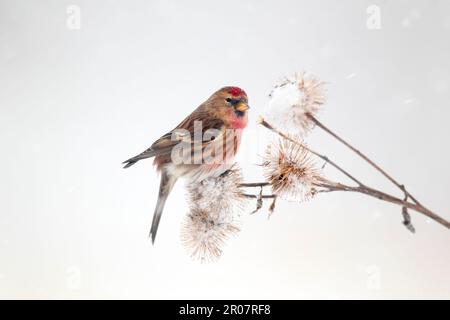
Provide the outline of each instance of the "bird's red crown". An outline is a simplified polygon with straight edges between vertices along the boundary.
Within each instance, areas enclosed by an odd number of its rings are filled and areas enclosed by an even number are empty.
[[[243,90],[238,87],[231,87],[229,91],[227,92],[229,93],[233,96],[237,97],[238,96],[247,96],[244,90]]]

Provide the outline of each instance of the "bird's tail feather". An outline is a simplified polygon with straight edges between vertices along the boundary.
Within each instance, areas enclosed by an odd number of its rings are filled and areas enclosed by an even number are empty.
[[[127,168],[133,165],[139,161],[140,160],[128,160],[124,162],[121,164],[125,164],[126,165],[122,168]]]
[[[152,240],[152,245],[154,243],[160,220],[164,207],[166,200],[172,189],[177,179],[163,171],[161,175],[161,180],[159,194],[156,207],[154,212],[151,229],[150,230],[149,236]]]
[[[156,153],[151,147],[140,154],[127,160],[121,163],[126,165],[122,168],[127,168],[133,165],[139,161],[143,159],[150,158],[156,155]]]

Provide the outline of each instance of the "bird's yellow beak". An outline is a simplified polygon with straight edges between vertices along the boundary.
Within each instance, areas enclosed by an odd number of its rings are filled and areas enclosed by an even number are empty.
[[[250,108],[247,103],[243,102],[239,102],[235,107],[236,110],[241,112],[245,112],[246,111]]]

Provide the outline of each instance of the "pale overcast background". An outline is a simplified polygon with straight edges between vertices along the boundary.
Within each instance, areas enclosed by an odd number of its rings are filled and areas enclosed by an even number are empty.
[[[158,137],[172,128],[215,90],[226,85],[239,85],[247,91],[252,106],[250,123],[240,155],[247,181],[262,180],[256,148],[265,146],[254,120],[264,109],[271,86],[279,77],[306,69],[328,83],[328,101],[319,118],[355,144],[406,185],[429,208],[449,219],[450,161],[450,108],[450,2],[446,0],[348,1],[144,1],[62,1],[0,0],[0,227],[0,298],[309,298],[450,298],[450,231],[418,214],[411,214],[418,233],[410,234],[402,225],[399,207],[355,194],[325,194],[305,204],[280,202],[273,217],[268,221],[266,208],[256,215],[245,217],[240,235],[230,241],[218,263],[202,264],[191,260],[180,243],[180,224],[187,211],[182,183],[177,185],[165,208],[155,246],[147,238],[160,182],[149,160],[123,171],[120,162],[144,150]],[[312,146],[338,161],[366,182],[401,196],[382,177],[317,129],[308,139]],[[327,166],[326,173],[336,179],[341,177]]]

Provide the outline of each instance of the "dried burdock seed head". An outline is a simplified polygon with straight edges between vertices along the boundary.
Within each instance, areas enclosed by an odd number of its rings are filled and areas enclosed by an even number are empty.
[[[222,248],[229,236],[237,233],[240,229],[237,227],[239,214],[241,213],[248,199],[242,196],[240,185],[242,182],[242,175],[241,170],[236,163],[232,168],[217,177],[210,177],[198,183],[191,184],[187,187],[190,212],[185,219],[182,227],[181,236],[182,242],[192,257],[204,261],[213,261],[220,257],[222,253]]]
[[[317,192],[317,185],[324,181],[321,175],[320,170],[316,168],[310,157],[310,153],[301,145],[285,139],[284,139],[268,146],[264,156],[263,166],[264,170],[264,174],[267,180],[272,186],[273,193],[285,200],[294,201],[305,201],[311,199]]]
[[[238,233],[240,229],[238,228],[237,224],[232,215],[228,215],[218,214],[215,210],[209,211],[193,208],[190,213],[186,216],[182,226],[181,235],[182,243],[192,258],[200,260],[203,262],[211,262],[216,260],[222,255],[222,248],[229,237]]]
[[[283,128],[286,132],[296,134],[303,137],[315,126],[307,115],[315,116],[319,110],[321,106],[325,101],[325,96],[324,83],[314,76],[302,72],[283,79],[276,84],[269,96],[269,102],[267,107],[265,116],[266,120],[277,127]]]
[[[189,204],[191,208],[194,207],[201,210],[210,210],[214,207],[216,211],[225,212],[241,212],[247,199],[243,197],[239,186],[243,181],[241,168],[235,163],[231,168],[218,177],[210,177],[198,183],[193,183],[187,186]]]

